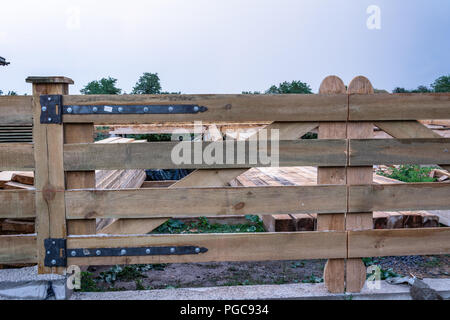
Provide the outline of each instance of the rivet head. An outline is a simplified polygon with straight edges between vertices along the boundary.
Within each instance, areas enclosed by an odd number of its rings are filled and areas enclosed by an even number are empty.
[[[71,251],[71,256],[76,256],[76,251]]]
[[[92,111],[93,109],[93,112],[97,112],[98,110],[98,108],[97,107],[93,107]]]
[[[52,118],[49,117],[48,120],[50,123],[52,120]]]
[[[56,265],[56,261],[54,258],[52,261],[51,259],[51,264],[54,265]]]
[[[144,109],[144,113],[145,111],[146,113],[150,110],[149,109],[148,107],[144,107],[143,111]]]
[[[101,253],[101,251],[99,250],[98,251],[97,249],[96,254],[98,257]]]
[[[69,113],[73,113],[71,112],[73,111],[71,107],[69,107],[68,109],[67,107],[67,112]]]
[[[44,106],[40,109],[44,112],[48,109],[46,108],[48,107]]]
[[[122,106],[121,108],[120,106],[118,109],[119,112],[122,112],[123,110]]]
[[[48,97],[48,101],[51,101],[51,97]]]
[[[120,253],[121,255],[125,255],[126,254],[126,250],[124,249],[122,249]]]
[[[47,254],[50,254],[52,252],[48,251],[47,250]]]
[[[169,112],[173,112],[174,109],[171,105],[168,109]]]
[[[194,107],[194,112],[198,112],[199,111],[199,107],[197,106]]]
[[[150,249],[146,249],[145,253],[146,251],[146,254],[150,254],[151,250]]]
[[[196,247],[198,248],[195,248],[195,252],[198,253],[200,253],[200,248]]]
[[[175,253],[175,248],[170,248],[170,253]]]

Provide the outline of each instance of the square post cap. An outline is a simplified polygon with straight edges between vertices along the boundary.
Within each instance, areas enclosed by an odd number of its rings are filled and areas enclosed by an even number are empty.
[[[67,77],[59,76],[50,76],[46,77],[42,76],[31,76],[25,79],[27,83],[38,84],[74,84],[73,80]]]

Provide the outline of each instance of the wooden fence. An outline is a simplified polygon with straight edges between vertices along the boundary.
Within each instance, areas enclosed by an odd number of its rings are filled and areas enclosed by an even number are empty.
[[[20,125],[33,123],[33,143],[0,144],[0,170],[35,170],[35,191],[0,191],[0,218],[37,218],[36,235],[0,236],[0,263],[38,263],[40,273],[63,273],[69,265],[94,265],[309,259],[329,259],[324,274],[326,285],[331,292],[360,292],[366,278],[366,271],[361,257],[438,254],[450,254],[450,228],[387,230],[372,230],[372,211],[437,210],[450,209],[450,184],[426,183],[372,185],[373,164],[437,164],[448,169],[450,165],[450,139],[443,138],[416,120],[427,119],[450,119],[450,94],[373,94],[373,87],[365,77],[356,77],[347,88],[339,78],[332,76],[324,79],[318,95],[68,95],[68,87],[72,80],[62,77],[31,77],[26,80],[33,84],[33,96],[0,97],[0,125]],[[256,187],[226,187],[228,182],[249,168],[267,165],[263,163],[249,163],[248,153],[244,164],[210,164],[176,165],[171,160],[171,152],[176,142],[159,142],[128,144],[93,144],[93,124],[149,123],[158,121],[175,122],[200,121],[272,121],[267,129],[279,129],[279,166],[318,166],[318,186]],[[96,235],[95,218],[117,218],[135,225],[180,216],[200,216],[262,214],[318,213],[318,231],[282,233],[147,235]],[[176,187],[124,190],[95,190],[95,169],[126,169],[171,168],[198,168]],[[173,106],[168,112],[131,114],[118,112],[77,114],[66,108],[114,108],[131,105],[145,108]],[[391,135],[395,139],[372,139],[374,125]],[[201,112],[178,113],[176,108],[186,106],[207,107]],[[300,140],[304,134],[318,127],[319,140]],[[61,118],[61,123],[47,123],[51,117]],[[226,142],[214,142],[218,148],[224,148]],[[201,143],[201,148],[206,148],[211,143]],[[46,108],[53,108],[53,114]]]

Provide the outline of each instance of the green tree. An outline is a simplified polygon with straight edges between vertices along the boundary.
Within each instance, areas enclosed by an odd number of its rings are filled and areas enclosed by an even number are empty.
[[[90,82],[82,89],[79,91],[83,94],[89,95],[90,94],[119,94],[123,91],[122,90],[116,87],[116,85],[117,79],[109,77],[107,78],[103,78],[98,81],[96,80]]]
[[[0,91],[0,95],[3,95],[3,91],[1,89]]]
[[[250,91],[242,91],[242,94],[251,95],[257,95],[262,93],[259,91],[252,91],[254,92]]]
[[[17,92],[13,91],[8,91],[8,94],[6,95],[13,96],[17,96],[18,95]]]
[[[421,85],[416,89],[411,91],[414,93],[428,93],[432,91],[426,86]]]
[[[448,76],[443,76],[435,80],[435,82],[430,86],[433,88],[434,92],[450,92],[450,75],[446,75]]]
[[[133,94],[161,94],[161,89],[160,81],[159,77],[157,73],[151,73],[145,72],[139,79],[132,91]]]
[[[269,88],[265,93],[268,94],[312,94],[312,91],[309,85],[300,81],[296,81],[288,82],[284,81],[286,82],[281,83],[278,87],[274,85]]]
[[[411,92],[405,89],[406,88],[397,87],[391,92],[396,93],[408,93]]]

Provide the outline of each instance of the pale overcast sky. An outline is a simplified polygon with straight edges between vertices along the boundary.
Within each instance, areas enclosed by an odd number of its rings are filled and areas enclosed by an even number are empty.
[[[25,83],[26,76],[59,75],[71,77],[75,82],[70,91],[75,95],[89,81],[108,76],[117,78],[119,87],[129,92],[142,72],[159,72],[164,90],[186,93],[239,93],[244,90],[264,90],[283,81],[300,80],[309,83],[316,92],[322,79],[330,74],[337,74],[347,83],[355,76],[361,74],[367,76],[376,88],[391,90],[397,86],[414,88],[421,84],[429,85],[439,76],[450,73],[450,0],[233,0],[120,0],[84,1],[42,0],[38,1],[2,0],[0,6],[0,55],[12,63],[9,67],[0,67],[0,91],[14,90],[22,94],[31,92],[31,86]],[[381,29],[369,29],[367,8],[372,5],[378,6],[381,11]]]

